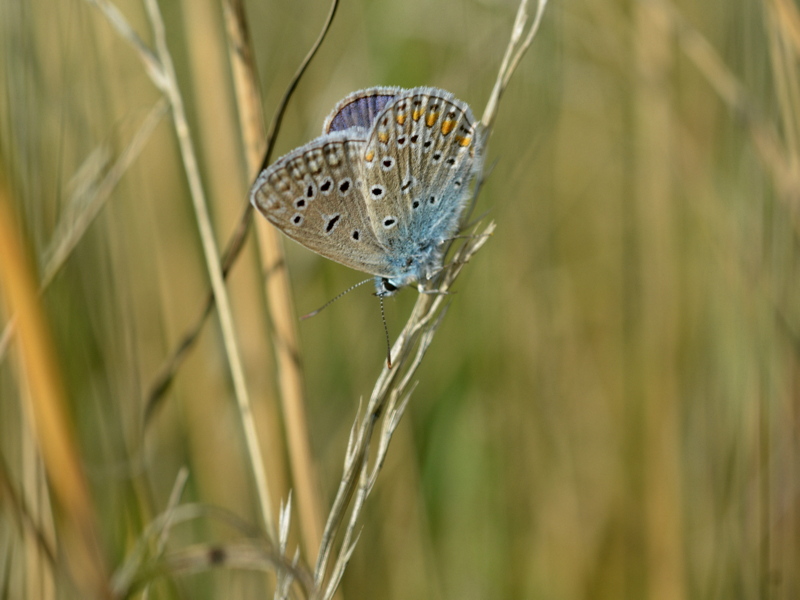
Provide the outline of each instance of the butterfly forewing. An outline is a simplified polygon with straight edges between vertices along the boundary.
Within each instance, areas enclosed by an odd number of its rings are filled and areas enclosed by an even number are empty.
[[[251,201],[265,217],[287,235],[315,252],[345,265],[371,274],[384,276],[387,271],[384,258],[385,253],[374,235],[360,189],[363,185],[358,164],[362,161],[364,141],[341,134],[330,134],[319,138],[283,157],[260,174],[251,192]]]
[[[396,246],[398,239],[437,245],[455,232],[471,178],[480,166],[480,154],[477,150],[476,125],[468,106],[448,93],[430,88],[416,88],[399,95],[377,116],[364,148],[364,188],[368,213],[379,242],[386,246]]]

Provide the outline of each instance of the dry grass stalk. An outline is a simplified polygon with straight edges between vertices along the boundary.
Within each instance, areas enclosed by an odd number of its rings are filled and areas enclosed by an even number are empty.
[[[196,571],[216,565],[277,570],[280,579],[276,597],[286,597],[293,581],[298,582],[309,596],[330,598],[335,593],[353,550],[361,511],[375,483],[384,461],[392,435],[399,422],[414,386],[412,379],[425,354],[446,311],[448,291],[463,267],[487,240],[495,227],[492,223],[460,247],[433,285],[440,294],[420,294],[409,320],[392,348],[394,368],[384,370],[376,383],[364,413],[354,426],[346,460],[345,475],[321,543],[316,575],[313,580],[306,570],[284,558],[290,513],[282,511],[277,551],[272,543],[261,541],[221,546],[202,545],[163,555],[167,531],[192,511],[174,505],[179,495],[175,494],[166,514],[151,524],[151,534],[142,535],[141,544],[157,532],[156,554],[153,560],[145,561],[141,552],[133,554],[117,573],[114,587],[117,593],[129,593],[158,574]],[[150,51],[114,6],[104,0],[89,0],[100,8],[117,30],[136,50],[154,84],[163,92],[170,104],[216,302],[219,303],[223,334],[261,501],[260,505],[271,540],[276,540],[271,522],[265,473],[259,471],[258,447],[249,409],[224,283],[224,274],[214,242],[187,121],[171,58],[166,46],[163,23],[156,0],[144,0],[155,36],[156,52]],[[487,138],[502,93],[522,55],[532,40],[545,4],[543,0],[532,30],[523,37],[527,0],[523,0],[506,57],[484,117]],[[255,76],[252,66],[234,67],[241,91],[240,106],[247,113],[242,126],[247,143],[250,168],[255,164],[253,157],[257,155],[253,127],[260,128],[254,97]],[[339,530],[344,523],[349,501],[352,502],[341,545],[328,575],[326,566]],[[275,325],[294,322],[290,306],[285,311],[273,313]],[[374,460],[370,459],[377,419],[381,418]],[[294,395],[301,407],[302,387],[296,386],[286,396]],[[234,7],[228,14],[228,19],[244,16],[241,7]],[[228,267],[234,262],[238,248],[222,260]],[[292,350],[285,357],[295,364],[296,354]],[[292,363],[296,381],[300,381],[296,365]],[[315,537],[306,537],[305,545],[310,546]],[[311,475],[310,457],[304,469]],[[337,5],[333,3],[328,25]]]
[[[0,287],[12,312],[16,315],[17,336],[22,368],[20,380],[29,392],[21,395],[28,400],[25,409],[34,432],[40,458],[46,471],[49,488],[61,513],[58,542],[62,550],[58,557],[64,559],[75,583],[88,598],[111,598],[107,573],[94,507],[73,435],[72,425],[67,416],[64,388],[50,333],[38,296],[38,288],[32,264],[14,227],[4,182],[0,180]]]
[[[343,475],[328,518],[313,578],[323,599],[331,598],[336,591],[357,541],[356,531],[363,506],[373,487],[383,463],[393,434],[403,414],[413,388],[411,381],[442,321],[447,308],[447,294],[464,266],[485,243],[494,230],[494,222],[461,245],[439,277],[430,282],[429,290],[439,293],[420,294],[409,318],[391,350],[392,366],[385,366],[376,382],[364,413],[357,416],[351,432],[344,463]],[[500,98],[522,57],[532,42],[541,20],[547,0],[540,0],[532,22],[528,14],[528,0],[521,0],[511,37],[492,92],[482,118],[484,140],[488,139],[499,105]],[[374,461],[369,463],[375,428],[382,417]],[[330,570],[328,566],[338,533],[344,524],[345,529]],[[481,186],[480,176],[474,191],[476,196]]]
[[[785,90],[780,103],[784,137],[757,112],[744,86],[727,66],[706,38],[686,21],[673,5],[665,3],[660,6],[669,17],[681,49],[694,64],[726,105],[745,125],[764,168],[770,175],[779,193],[779,198],[789,206],[800,192],[800,173],[797,149],[800,145],[796,109],[799,104],[795,70],[784,61],[776,50],[776,44],[772,44],[773,57],[777,86]],[[775,0],[767,4],[767,15],[772,21],[773,26],[767,30],[774,36],[784,36],[789,46],[794,48],[794,58],[789,60],[790,65],[800,54],[800,44],[797,33],[800,29],[800,18],[795,10],[787,7],[785,0]],[[789,209],[794,216],[793,225],[800,234],[800,218],[795,210]]]
[[[88,170],[90,174],[70,195],[69,208],[59,222],[46,255],[39,288],[41,292],[47,288],[64,265],[99,213],[124,174],[136,159],[158,123],[166,111],[166,102],[162,99],[155,104],[138,128],[127,145],[112,164],[108,167],[108,161],[101,159],[101,164],[97,167],[94,158],[99,155],[107,156],[109,150],[104,147],[97,148],[86,160],[80,171]],[[0,333],[0,362],[2,362],[14,333],[14,320],[13,315]]]
[[[234,390],[258,497],[261,516],[268,535],[273,540],[276,535],[267,476],[262,459],[234,326],[230,304],[225,284],[204,190],[199,174],[197,160],[171,55],[166,42],[163,20],[156,0],[145,0],[145,8],[153,30],[156,47],[155,54],[145,47],[143,43],[116,8],[105,0],[87,0],[99,8],[122,37],[135,48],[154,84],[168,99],[171,109],[182,160],[189,188],[206,264],[219,313],[220,323],[225,351],[231,373]]]
[[[278,368],[279,389],[293,481],[299,512],[300,525],[304,549],[309,550],[319,547],[322,531],[322,512],[315,465],[311,454],[306,416],[302,373],[298,359],[299,355],[295,316],[289,279],[286,272],[281,233],[259,218],[255,226],[265,282],[265,290],[270,321],[273,326],[273,347]],[[333,0],[326,20],[317,39],[301,63],[278,106],[264,142],[262,110],[258,92],[258,82],[243,4],[237,0],[226,0],[224,5],[233,75],[248,168],[252,179],[269,163],[278,130],[289,101],[300,79],[327,35],[338,6],[338,0]],[[249,203],[245,218],[251,218],[252,212]]]
[[[365,411],[357,417],[352,429],[345,458],[343,475],[329,515],[315,571],[315,581],[318,589],[323,590],[321,598],[331,598],[340,582],[356,541],[355,537],[361,510],[377,479],[393,434],[403,414],[413,388],[412,379],[431,343],[446,311],[449,290],[462,269],[494,232],[495,225],[491,222],[481,233],[469,239],[458,249],[449,265],[444,268],[440,279],[434,280],[431,288],[440,291],[434,294],[420,294],[410,317],[391,350],[393,365],[390,369],[385,366],[376,382]],[[327,575],[328,565],[337,535],[346,519],[346,529],[331,571]],[[375,428],[382,417],[374,462],[370,464],[369,458]]]
[[[284,265],[282,240],[279,233],[261,221],[256,226],[263,271],[266,275],[266,295],[270,321],[274,326],[273,345],[278,365],[280,395],[288,440],[289,460],[297,494],[305,548],[317,548],[321,535],[321,511],[315,471],[310,451],[306,424],[302,375],[298,360],[299,354],[289,280]],[[248,170],[254,176],[268,164],[285,110],[299,80],[327,34],[338,6],[338,0],[333,1],[327,18],[318,38],[296,72],[280,102],[265,138],[263,116],[251,43],[243,4],[234,0],[226,0],[223,4],[238,111]],[[187,355],[194,345],[205,322],[214,307],[215,299],[213,292],[208,294],[203,310],[169,355],[151,384],[145,403],[145,423],[149,420]],[[246,202],[242,216],[223,253],[222,262],[223,277],[227,277],[242,248],[252,216],[252,207]]]
[[[512,331],[497,330],[508,368],[503,379],[485,379],[509,400],[495,420],[480,424],[486,443],[506,456],[510,476],[477,503],[467,498],[462,509],[482,511],[438,523],[440,492],[465,491],[452,470],[425,490],[403,490],[391,507],[407,508],[424,492],[424,509],[402,540],[388,520],[378,534],[394,545],[362,558],[365,568],[348,583],[399,592],[425,588],[429,597],[450,597],[459,573],[452,564],[476,566],[475,580],[520,598],[539,592],[556,597],[713,593],[794,599],[797,588],[796,442],[798,329],[796,272],[798,173],[798,10],[791,0],[742,5],[722,16],[712,7],[697,6],[686,23],[668,0],[648,1],[638,8],[672,10],[668,40],[680,52],[665,91],[671,101],[643,95],[637,40],[649,38],[631,6],[592,0],[573,5],[564,18],[558,78],[541,87],[564,95],[559,123],[552,128],[553,170],[545,176],[508,177],[524,196],[533,180],[546,194],[513,211],[543,221],[518,223],[525,234],[548,237],[548,220],[559,225],[549,240],[554,256],[526,246],[536,260],[508,267],[532,281],[499,281],[493,296],[511,295],[527,308]],[[370,495],[394,429],[414,386],[415,370],[449,302],[445,296],[438,314],[412,316],[423,324],[409,345],[401,372],[383,373],[374,413],[363,407],[347,453],[347,482],[335,531],[327,539],[327,568],[318,591],[308,569],[288,559],[289,502],[280,514],[276,544],[264,541],[264,532],[212,507],[179,503],[180,480],[162,515],[152,518],[143,500],[98,472],[113,456],[85,456],[104,486],[94,488],[110,543],[109,555],[127,556],[109,585],[121,596],[133,591],[172,598],[218,577],[181,582],[179,574],[232,566],[277,573],[276,598],[322,596],[338,584],[355,547],[365,503],[386,500]],[[39,519],[50,507],[33,501],[28,491],[49,492],[32,435],[16,443],[15,421],[7,418],[0,487],[10,526],[0,527],[0,587],[15,597],[69,597],[71,590],[60,552],[72,548],[59,519],[52,529]],[[41,167],[33,174],[6,154],[20,189],[38,190],[39,182],[57,193],[45,201],[35,192],[15,198],[32,239],[45,239],[54,215],[68,225],[56,227],[51,247],[87,237],[78,232],[89,213],[59,212],[64,176],[31,141],[37,128],[14,129],[26,119],[26,77],[9,75],[10,117],[0,130],[0,144]],[[481,417],[482,402],[451,416],[445,450],[424,456],[426,468],[467,467],[460,435],[473,432],[456,419]],[[90,183],[75,187],[74,195],[95,194],[114,159],[102,146],[89,157],[100,167],[77,169]],[[32,401],[14,352],[1,382],[19,400],[0,404],[15,409]],[[4,38],[10,68],[42,31],[20,20],[22,36]],[[182,533],[200,535],[221,525],[233,529],[236,542],[186,547]],[[95,438],[114,430],[91,422],[88,405],[96,396],[77,387],[82,433]],[[55,319],[64,318],[64,288],[81,283],[71,269],[46,299]],[[113,288],[130,274],[104,282],[84,252],[68,254],[77,271]],[[530,160],[535,148],[513,149],[517,171],[550,166],[549,156]],[[137,368],[108,365],[93,374],[115,386],[120,378],[136,378]],[[421,552],[381,581],[384,553],[395,560],[412,548]],[[161,78],[158,56],[128,31],[153,77]],[[170,485],[156,469],[140,472],[163,500]],[[59,92],[57,77],[70,69],[48,60],[45,90]],[[679,406],[676,441],[674,408],[643,404],[676,394],[688,400]],[[453,548],[465,538],[485,546],[487,571],[466,546]],[[546,422],[539,431],[541,417],[557,419],[559,449],[550,449]],[[468,465],[479,484],[494,475],[492,462]],[[679,462],[678,481],[661,443],[692,460]],[[531,522],[499,539],[482,537],[482,526],[496,533],[527,519]],[[671,160],[647,174],[647,160],[661,161],[656,144],[669,149]],[[673,176],[648,207],[649,187],[663,180],[667,165]],[[88,306],[99,313],[117,308],[101,292]],[[586,194],[569,186],[571,177],[603,186]],[[667,504],[677,494],[687,500],[659,516],[658,493]],[[6,327],[0,340],[21,342],[28,334]],[[467,345],[454,361],[488,357]],[[65,165],[72,165],[74,140],[64,135]],[[651,235],[666,218],[673,233],[666,239]],[[223,277],[235,260],[236,249],[223,253]],[[36,111],[36,125],[51,132],[53,121]],[[97,238],[116,234],[113,213]],[[66,376],[84,386],[87,374],[79,367]],[[124,512],[107,508],[115,496],[130,504]],[[496,249],[506,252],[515,234],[509,229]],[[535,402],[515,394],[523,384],[534,390]],[[592,201],[573,211],[564,203],[587,197]],[[670,269],[663,283],[644,269]],[[224,587],[253,578],[223,575]],[[68,103],[81,98],[75,85],[63,97]],[[261,140],[263,125],[241,127]],[[508,514],[497,514],[495,501],[508,501]],[[131,402],[117,386],[114,404]],[[661,488],[652,482],[652,473],[667,475]],[[57,39],[45,48],[67,55]],[[588,254],[599,273],[585,274]],[[53,559],[29,560],[40,548]],[[691,62],[707,81],[700,81],[684,63]],[[529,127],[538,115],[515,120]],[[657,287],[675,281],[662,298]],[[151,337],[134,350],[153,348]],[[114,538],[122,515],[126,530]],[[212,295],[201,326],[214,307]],[[414,441],[428,443],[427,430]],[[598,298],[578,297],[596,289]],[[413,568],[416,581],[403,581]],[[642,260],[628,260],[632,248]],[[763,23],[750,18],[762,10]],[[60,335],[66,322],[55,320]]]

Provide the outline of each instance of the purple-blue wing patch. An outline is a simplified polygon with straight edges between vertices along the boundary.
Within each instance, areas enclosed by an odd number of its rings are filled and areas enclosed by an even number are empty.
[[[370,129],[376,117],[390,101],[396,97],[398,88],[378,87],[355,93],[347,97],[339,103],[324,124],[323,133],[341,131],[355,127]]]

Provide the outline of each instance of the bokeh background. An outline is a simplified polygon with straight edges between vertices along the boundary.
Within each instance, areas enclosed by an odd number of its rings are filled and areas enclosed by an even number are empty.
[[[416,377],[419,382],[366,512],[363,529],[343,583],[343,598],[731,599],[800,597],[800,407],[798,400],[800,333],[798,206],[800,199],[800,18],[795,0],[551,0],[540,31],[504,96],[488,148],[486,181],[475,212],[497,222],[497,231],[458,280],[450,310]],[[126,151],[160,97],[135,53],[88,1],[0,1],[0,161],[15,229],[23,235],[41,277],[59,244],[75,230],[91,199],[105,193],[104,205],[42,294],[74,430],[111,570],[120,565],[149,522],[166,508],[179,468],[189,468],[183,500],[225,507],[249,522],[258,522],[255,495],[215,312],[146,429],[143,397],[163,361],[202,308],[209,282],[172,122],[163,115],[111,189],[98,189],[118,157]],[[276,157],[313,138],[335,102],[353,90],[375,85],[431,85],[449,90],[482,114],[504,52],[517,6],[512,0],[343,0],[328,37],[298,86],[277,139]],[[228,241],[246,200],[249,181],[240,139],[220,1],[160,2],[219,245]],[[362,287],[307,321],[299,322],[308,424],[324,507],[337,489],[349,426],[383,365],[385,349],[378,302]],[[49,531],[56,522],[25,406],[28,392],[14,339],[0,362],[0,441],[6,484],[0,496],[0,598],[78,597],[63,573],[38,556],[27,518]],[[276,401],[276,374],[258,256],[251,236],[228,281],[236,327],[276,506],[290,486]],[[254,0],[246,3],[266,112],[270,117],[295,70],[315,38],[329,8],[327,1]],[[154,580],[151,598],[265,598],[272,583],[268,575],[220,569]],[[285,242],[296,313],[312,311],[363,276]],[[230,529],[203,520],[174,530],[168,547],[237,537]],[[117,7],[148,46],[154,38],[141,3],[119,0]],[[399,332],[417,295],[412,288],[386,303],[391,334]]]

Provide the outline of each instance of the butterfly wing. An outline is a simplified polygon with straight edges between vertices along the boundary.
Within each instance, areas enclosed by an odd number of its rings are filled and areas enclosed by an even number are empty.
[[[339,102],[325,121],[323,128],[323,133],[345,130],[354,127],[358,127],[369,130],[377,116],[392,99],[405,90],[395,87],[374,87],[352,93]]]
[[[274,225],[291,238],[315,252],[339,263],[378,276],[384,276],[387,271],[385,251],[373,234],[362,194],[362,178],[360,166],[365,140],[352,138],[352,131],[324,135],[282,157],[259,175],[250,193],[251,203]]]
[[[467,104],[441,89],[423,87],[404,91],[387,104],[375,120],[364,147],[364,190],[367,212],[378,242],[386,248],[398,249],[397,253],[412,255],[421,248],[435,248],[455,233],[467,197],[470,179],[478,172],[481,163],[480,138],[475,120]]]

